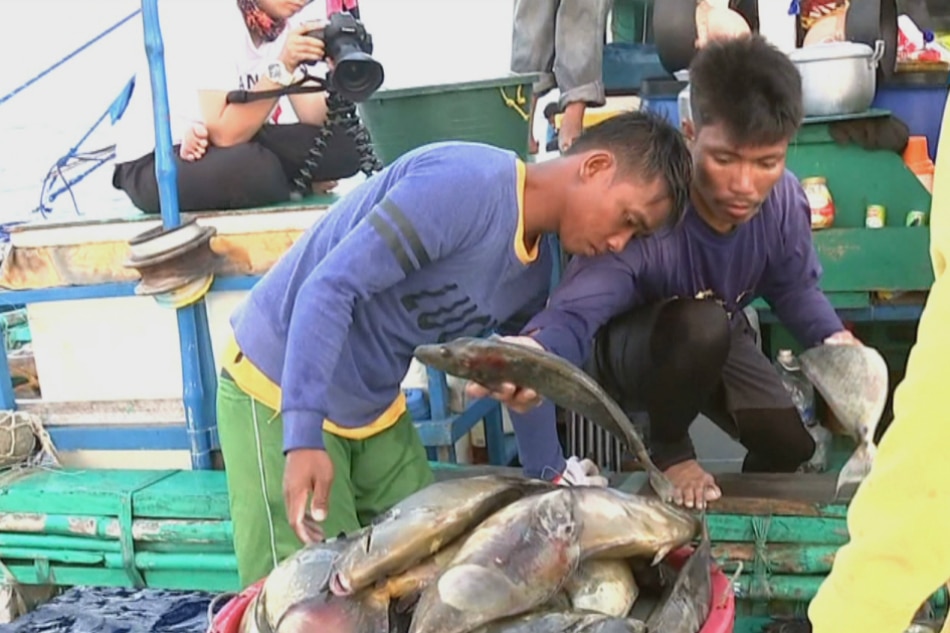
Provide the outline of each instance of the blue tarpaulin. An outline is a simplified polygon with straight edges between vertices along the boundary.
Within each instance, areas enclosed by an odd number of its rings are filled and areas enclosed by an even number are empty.
[[[143,589],[88,587],[73,587],[11,624],[0,625],[0,633],[206,633],[208,626],[208,608],[214,593],[170,591],[157,589]],[[218,600],[219,608],[225,602]]]

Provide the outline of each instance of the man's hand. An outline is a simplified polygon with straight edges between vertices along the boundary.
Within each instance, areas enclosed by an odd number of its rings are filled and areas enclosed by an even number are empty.
[[[563,473],[554,478],[553,482],[559,485],[568,486],[586,486],[607,487],[608,483],[607,478],[600,475],[600,471],[596,464],[589,459],[579,459],[575,456],[572,456],[567,460],[565,469]]]
[[[332,462],[326,451],[315,449],[298,449],[288,452],[286,458],[283,489],[288,521],[299,538],[306,544],[323,541],[324,535],[319,523],[326,520],[330,488],[334,475]],[[312,500],[308,509],[307,501],[312,492]]]
[[[843,330],[833,334],[825,339],[823,343],[827,345],[863,345],[849,330]]]
[[[317,21],[311,21],[300,25],[291,30],[286,40],[279,58],[289,72],[293,72],[297,67],[303,64],[311,64],[324,59],[325,51],[323,40],[305,34],[311,31],[323,27],[324,23]]]
[[[495,390],[469,380],[466,386],[466,395],[471,398],[493,397],[508,407],[520,413],[524,413],[537,406],[541,403],[541,397],[532,389],[522,388],[511,383],[503,383]],[[528,336],[508,336],[500,338],[503,341],[543,350],[542,346],[534,339]]]

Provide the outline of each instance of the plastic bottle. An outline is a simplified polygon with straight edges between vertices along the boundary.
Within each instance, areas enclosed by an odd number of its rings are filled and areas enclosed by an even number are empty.
[[[917,176],[921,183],[928,192],[932,193],[933,189],[934,173],[935,166],[928,153],[928,141],[926,136],[912,136],[908,138],[908,143],[903,154],[903,159],[907,167]]]
[[[816,449],[811,459],[800,468],[805,472],[823,472],[827,467],[828,455],[831,439],[831,432],[818,422],[815,407],[814,388],[801,371],[799,363],[790,350],[782,349],[778,354],[774,366],[799,413],[804,425],[815,441]]]
[[[677,96],[677,105],[680,122],[687,121],[692,121],[692,115],[690,103],[690,87],[688,83],[679,93]]]

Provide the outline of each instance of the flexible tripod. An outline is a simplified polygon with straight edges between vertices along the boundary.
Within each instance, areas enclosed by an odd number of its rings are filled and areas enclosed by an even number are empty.
[[[317,92],[326,92],[328,113],[326,125],[321,128],[314,140],[304,165],[293,179],[294,189],[291,194],[292,200],[299,200],[310,193],[314,174],[317,170],[327,147],[329,139],[335,130],[341,129],[352,137],[360,159],[360,170],[368,176],[383,169],[383,164],[376,154],[369,133],[358,116],[357,105],[333,91],[329,74],[326,79],[307,75],[300,81],[286,88],[264,91],[235,90],[228,93],[227,103],[242,103],[284,95]]]
[[[340,129],[352,137],[359,156],[361,171],[367,176],[383,169],[383,164],[374,151],[370,135],[357,114],[357,106],[331,89],[324,87],[327,93],[328,116],[326,125],[317,134],[303,166],[293,181],[295,189],[292,197],[299,199],[310,192],[313,175],[316,171],[327,147],[330,136]]]

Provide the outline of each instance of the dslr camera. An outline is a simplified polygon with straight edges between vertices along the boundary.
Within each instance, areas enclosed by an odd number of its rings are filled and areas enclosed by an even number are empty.
[[[333,61],[334,67],[329,77],[331,87],[341,96],[353,102],[363,101],[373,94],[383,83],[384,74],[382,65],[371,57],[373,49],[372,38],[360,21],[348,12],[339,12],[331,15],[328,23],[324,28],[311,31],[306,34],[324,41],[326,59]]]

